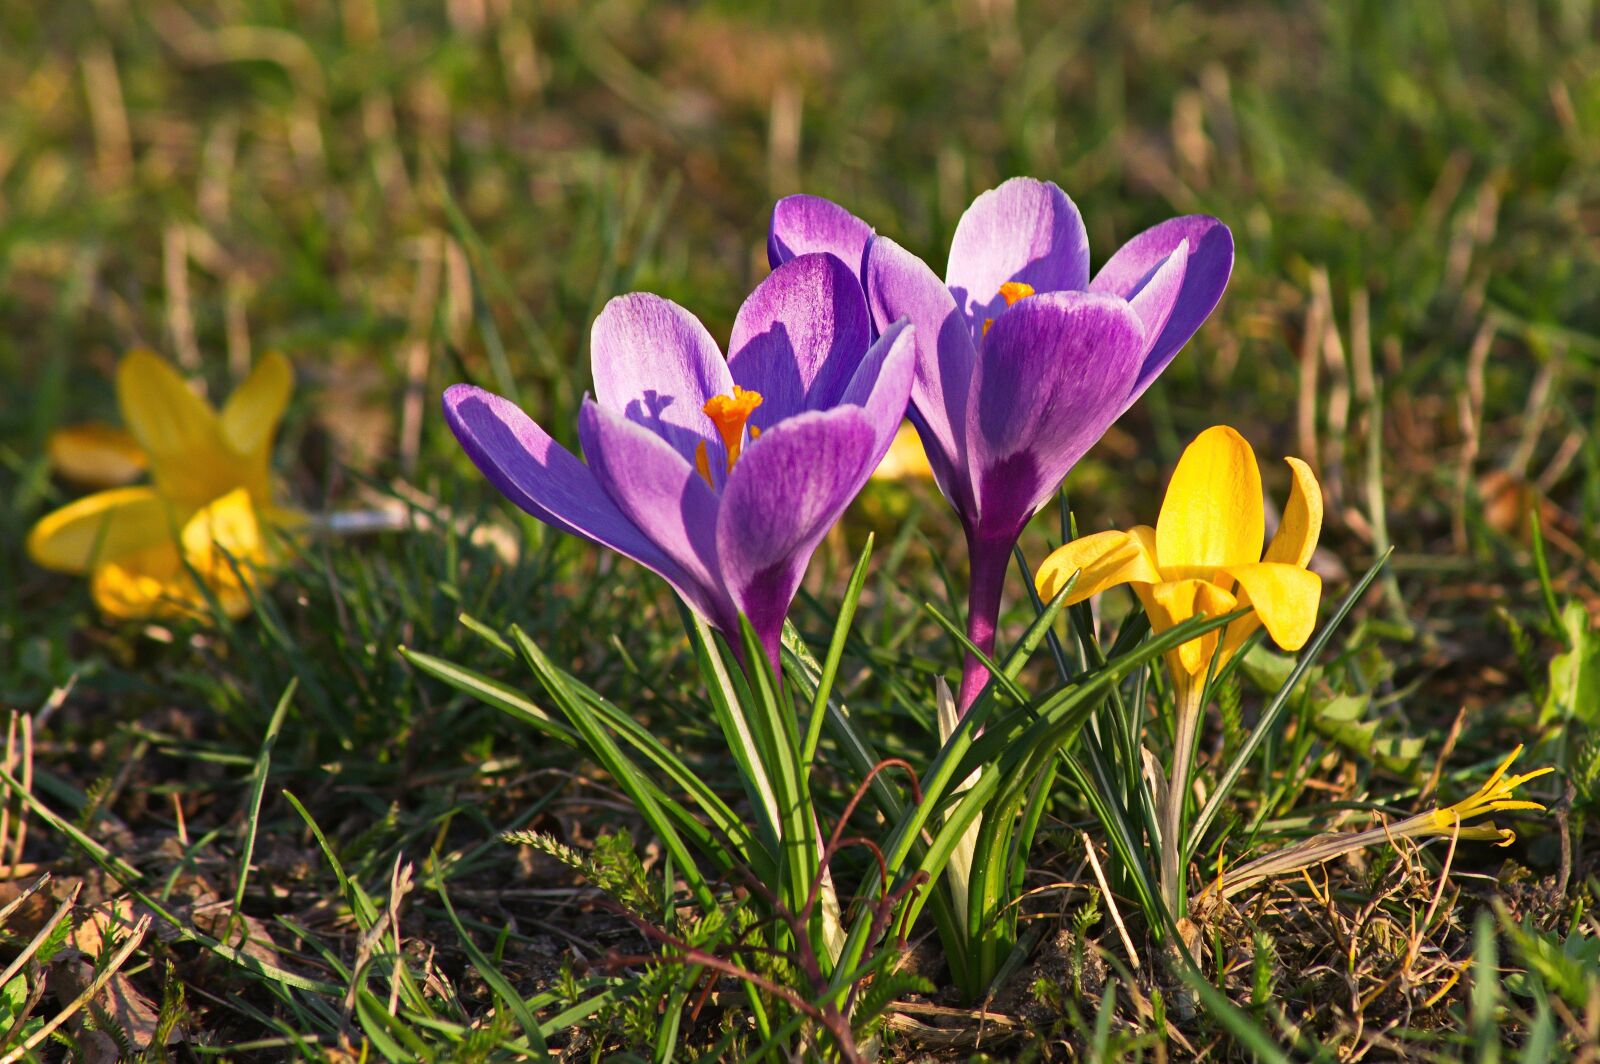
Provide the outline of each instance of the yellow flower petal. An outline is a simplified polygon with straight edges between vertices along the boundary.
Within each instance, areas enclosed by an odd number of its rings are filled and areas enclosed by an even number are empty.
[[[191,391],[179,373],[172,366],[149,351],[135,350],[122,359],[117,370],[117,393],[126,426],[148,454],[157,488],[183,509],[193,509],[239,485],[252,481],[252,473],[224,439],[215,413],[207,403]],[[263,481],[256,490],[267,491],[265,468],[253,479]]]
[[[1108,531],[1078,538],[1053,551],[1041,565],[1035,578],[1040,595],[1048,601],[1056,596],[1076,572],[1081,574],[1066,601],[1068,605],[1080,602],[1108,588],[1132,581],[1155,583],[1161,578],[1152,558],[1139,537],[1123,531]]]
[[[116,386],[125,425],[144,449],[157,459],[181,453],[198,444],[213,442],[217,417],[207,402],[193,392],[185,380],[172,365],[150,351],[140,349],[129,352],[118,364]]]
[[[1139,594],[1150,617],[1153,630],[1159,634],[1203,612],[1210,618],[1231,612],[1237,608],[1236,600],[1230,592],[1208,581],[1197,579],[1183,579],[1153,584]],[[1191,675],[1202,674],[1208,667],[1216,649],[1219,632],[1214,631],[1188,641],[1167,655],[1169,664],[1175,671]]]
[[[96,567],[91,577],[91,592],[97,606],[103,614],[116,619],[141,619],[173,616],[194,611],[198,597],[193,584],[183,566],[176,541],[168,541],[122,555],[116,560]]]
[[[167,541],[174,541],[175,517],[169,503],[150,486],[137,486],[109,490],[84,497],[43,517],[30,531],[26,546],[30,558],[45,568],[72,573],[85,573],[101,560],[112,559]]]
[[[215,500],[199,511],[185,524],[181,536],[182,548],[189,562],[204,573],[207,564],[227,566],[226,560],[215,554],[217,547],[241,561],[255,559],[263,547],[259,525],[248,492],[240,488]]]
[[[293,382],[293,371],[288,359],[273,351],[263,357],[246,380],[239,385],[229,397],[220,413],[220,424],[223,435],[232,448],[241,456],[255,456],[270,448],[273,436],[289,403]]]
[[[1168,579],[1213,579],[1217,571],[1230,566],[1257,562],[1261,557],[1265,526],[1259,470],[1250,445],[1232,428],[1217,425],[1201,433],[1184,451],[1169,483],[1156,527],[1156,560]]]
[[[257,581],[255,563],[263,559],[260,531],[248,492],[240,488],[212,502],[190,518],[178,536],[122,555],[95,568],[91,578],[91,590],[99,609],[111,618],[134,619],[207,615],[211,608],[206,594],[194,581],[197,574],[225,614],[236,619],[249,613],[251,606],[249,586]]]
[[[1285,458],[1292,471],[1293,483],[1291,494],[1278,527],[1262,558],[1264,562],[1283,563],[1303,568],[1307,566],[1318,542],[1323,518],[1323,498],[1319,483],[1308,464],[1297,458]]]
[[[932,479],[933,471],[915,428],[908,422],[903,422],[898,429],[887,453],[872,474],[872,480]]]
[[[131,434],[117,427],[97,422],[91,422],[58,429],[50,434],[47,444],[47,452],[52,467],[63,476],[78,483],[100,488],[121,486],[135,480],[147,467],[148,458]]]
[[[1285,650],[1299,650],[1314,632],[1321,589],[1321,580],[1318,575],[1297,566],[1279,563],[1262,562],[1230,567],[1226,571],[1238,581],[1241,589],[1238,603],[1250,605],[1275,642]]]

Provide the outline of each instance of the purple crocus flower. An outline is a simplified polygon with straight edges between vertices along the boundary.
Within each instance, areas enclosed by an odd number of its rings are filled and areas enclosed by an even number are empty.
[[[812,553],[882,459],[905,412],[914,373],[913,329],[903,321],[888,325],[874,344],[868,308],[853,270],[831,254],[816,253],[787,260],[759,285],[737,313],[726,361],[701,321],[673,302],[644,292],[611,299],[593,325],[590,347],[595,396],[586,397],[578,418],[585,465],[511,402],[471,385],[455,385],[443,395],[446,420],[477,467],[516,505],[555,528],[606,546],[659,573],[706,621],[736,638],[739,612],[746,615],[776,667],[782,623]]]
[[[970,563],[968,633],[974,645],[992,654],[1005,571],[1020,532],[1077,461],[1156,378],[1216,306],[1234,263],[1231,231],[1214,217],[1195,215],[1174,218],[1142,232],[1120,248],[1091,280],[1086,230],[1075,204],[1053,183],[1017,177],[977,197],[957,224],[943,281],[924,262],[834,203],[812,196],[791,196],[776,204],[769,233],[769,257],[775,265],[803,253],[830,252],[857,268],[876,325],[907,318],[916,329],[917,367],[910,412],[941,490],[957,511],[967,535]],[[987,671],[968,655],[959,701],[964,712],[987,681]]]

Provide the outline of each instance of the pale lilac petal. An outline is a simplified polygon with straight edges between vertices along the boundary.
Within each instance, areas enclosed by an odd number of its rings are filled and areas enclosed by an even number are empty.
[[[812,252],[828,252],[840,258],[860,278],[863,269],[866,246],[873,233],[872,228],[848,211],[826,199],[809,195],[792,195],[779,200],[774,207],[769,227],[768,244],[769,265],[774,269],[793,258]]]
[[[865,410],[877,436],[872,464],[875,469],[887,452],[904,418],[916,369],[915,329],[903,318],[889,326],[864,357],[841,400],[841,404],[855,405]]]
[[[799,256],[777,267],[744,302],[736,318],[730,338],[728,368],[735,383],[764,397],[749,420],[763,430],[803,410],[827,408],[837,403],[871,342],[871,327],[865,300],[857,275],[834,254],[814,253]]]
[[[1015,536],[1075,464],[1121,413],[1123,400],[1138,371],[1145,340],[1141,320],[1126,301],[1113,296],[1080,292],[1060,292],[1025,298],[996,319],[985,340],[973,386],[967,426],[981,537]]]
[[[1147,346],[1152,346],[1158,340],[1179,300],[1187,270],[1188,248],[1186,241],[1180,243],[1155,271],[1148,281],[1128,301],[1144,326]]]
[[[1088,281],[1089,255],[1086,231],[1078,210],[1069,197],[1054,184],[1029,178],[1014,178],[977,197],[962,216],[952,241],[945,281],[966,318],[975,343],[981,340],[984,320],[996,317],[1007,305],[999,293],[1001,284],[1010,281],[1026,283],[1039,293],[1082,289]]]
[[[917,362],[912,392],[913,417],[942,491],[960,512],[966,513],[971,494],[964,475],[965,424],[969,383],[977,357],[967,326],[947,288],[924,262],[886,237],[875,237],[867,247],[867,296],[878,330],[883,331],[903,316],[913,325]]]
[[[717,545],[726,587],[733,600],[765,641],[775,639],[812,553],[867,480],[873,468],[876,434],[866,411],[853,405],[828,411],[803,413],[776,426],[748,446],[730,475],[718,516]]]
[[[705,608],[707,598],[697,582],[648,538],[616,506],[589,468],[557,443],[512,402],[470,385],[456,385],[444,392],[443,409],[448,424],[475,465],[513,504],[557,529],[602,544],[657,572],[697,608]]]
[[[586,398],[579,415],[579,432],[584,452],[596,480],[625,516],[704,589],[720,589],[715,540],[718,498],[690,463],[654,432]],[[722,625],[734,620],[725,607],[717,607],[709,616]]]
[[[1159,275],[1164,264],[1182,244],[1186,246],[1187,258],[1181,286],[1160,334],[1154,338],[1127,401],[1129,405],[1147,389],[1214,309],[1228,282],[1235,257],[1231,230],[1217,219],[1202,215],[1176,217],[1146,230],[1127,242],[1106,262],[1089,286],[1091,291],[1108,292],[1134,301]]]
[[[699,441],[718,439],[714,426],[702,411],[707,399],[731,390],[732,380],[725,361],[708,331],[690,312],[670,301],[650,293],[634,293],[612,298],[595,321],[591,335],[591,357],[596,401],[654,431],[692,462]]]

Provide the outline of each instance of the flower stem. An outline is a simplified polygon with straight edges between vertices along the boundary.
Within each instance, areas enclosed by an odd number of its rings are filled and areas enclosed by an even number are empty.
[[[1192,677],[1178,679],[1175,687],[1176,721],[1174,747],[1165,802],[1160,812],[1160,884],[1164,900],[1175,920],[1182,917],[1186,891],[1186,877],[1180,858],[1185,807],[1196,737],[1202,712],[1203,683]]]
[[[996,633],[1006,570],[1009,563],[1010,544],[980,541],[968,534],[970,570],[967,620],[967,638],[986,655],[993,658]],[[989,679],[989,672],[976,656],[970,653],[965,656],[957,706],[962,716],[966,713]]]

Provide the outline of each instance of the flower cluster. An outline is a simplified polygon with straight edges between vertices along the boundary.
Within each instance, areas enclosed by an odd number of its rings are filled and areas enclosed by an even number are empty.
[[[858,931],[846,940],[809,791],[809,769],[829,695],[820,682],[805,742],[780,704],[784,623],[814,551],[871,477],[931,477],[960,520],[968,550],[967,641],[959,692],[939,684],[940,762],[929,783],[969,795],[933,820],[913,810],[889,856],[902,862],[931,823],[942,823],[955,893],[951,910],[973,934],[958,965],[976,992],[998,968],[1016,914],[995,879],[1019,810],[1021,784],[1000,789],[994,762],[954,766],[979,735],[992,747],[1013,727],[1065,744],[1066,695],[1048,719],[997,721],[988,690],[1006,573],[1020,534],[1081,458],[1143,394],[1210,315],[1227,286],[1235,255],[1229,227],[1206,215],[1176,217],[1137,234],[1092,273],[1086,228],[1072,200],[1054,184],[1018,177],[978,196],[956,226],[943,276],[849,210],[814,196],[789,196],[774,207],[767,242],[771,271],[742,304],[723,346],[688,309],[652,293],[615,297],[591,324],[591,388],[576,416],[581,458],[509,400],[467,383],[443,393],[444,418],[471,461],[514,504],[555,529],[607,547],[660,575],[698,618],[690,633],[709,660],[708,627],[722,632],[735,655],[711,669],[724,694],[715,704],[760,817],[756,863],[783,872],[789,913],[810,912],[820,898],[817,940],[833,960],[862,945]],[[61,475],[102,488],[40,519],[26,545],[40,566],[88,576],[96,605],[114,618],[247,613],[286,533],[307,527],[308,517],[277,501],[271,464],[274,437],[291,395],[292,367],[279,355],[266,357],[217,411],[162,359],[137,350],[119,363],[116,385],[125,429],[85,424],[55,434],[50,459]],[[1188,901],[1190,769],[1209,684],[1259,630],[1291,652],[1308,644],[1316,624],[1323,584],[1311,567],[1323,520],[1322,491],[1308,463],[1288,457],[1291,491],[1270,540],[1260,471],[1249,443],[1224,424],[1200,432],[1180,456],[1154,525],[1091,533],[1061,545],[1036,572],[1041,598],[1071,607],[1120,584],[1132,587],[1159,645],[1136,648],[1069,696],[1084,701],[1128,669],[1165,653],[1175,719],[1166,785],[1137,766],[1127,778],[1150,785],[1143,831],[1160,851],[1159,890],[1178,920]],[[1466,822],[1491,812],[1542,808],[1512,792],[1544,771],[1507,775],[1514,753],[1472,798],[1368,832],[1317,838],[1238,867],[1200,896],[1224,897],[1256,881],[1387,837],[1509,838],[1509,830]],[[524,651],[576,725],[589,723],[532,650]],[[1054,778],[1028,755],[1008,763],[1019,781]],[[742,665],[754,713],[724,681]],[[853,602],[843,613],[828,671],[836,667]],[[1022,642],[1030,650],[1048,628],[1044,617]],[[713,820],[738,824],[706,793]],[[1153,875],[1134,882],[1149,899]]]

